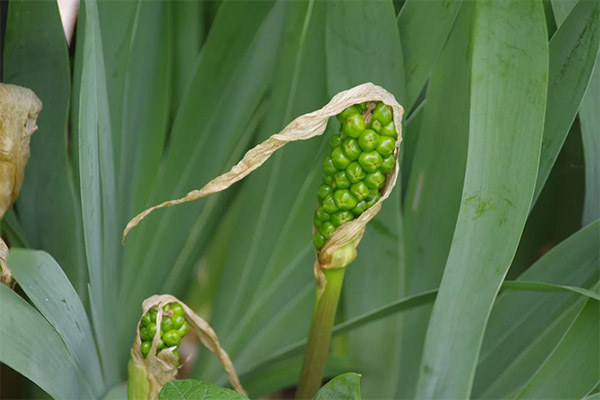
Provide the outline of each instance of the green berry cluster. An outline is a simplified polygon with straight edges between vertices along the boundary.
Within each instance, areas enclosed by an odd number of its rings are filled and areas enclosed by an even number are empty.
[[[348,107],[336,117],[341,125],[340,133],[330,138],[331,155],[324,160],[323,182],[318,191],[319,205],[314,216],[314,224],[316,228],[313,238],[314,245],[317,250],[321,249],[337,227],[354,219],[378,201],[388,173],[395,167],[394,152],[397,134],[393,120],[393,110],[381,102],[368,102]]]
[[[184,310],[181,304],[173,302],[163,306],[163,315],[161,323],[160,338],[157,348],[157,354],[165,348],[176,346],[178,348],[182,339],[188,331],[189,326],[184,317]],[[157,330],[156,320],[157,312],[156,307],[149,310],[142,318],[142,323],[140,328],[141,346],[141,351],[144,359],[150,351],[153,339]],[[178,360],[179,356],[176,349],[172,352]]]

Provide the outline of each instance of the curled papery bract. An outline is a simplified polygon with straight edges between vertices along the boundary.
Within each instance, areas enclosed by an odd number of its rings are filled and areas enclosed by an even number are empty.
[[[164,349],[157,353],[157,347],[161,337],[160,329],[157,329],[152,341],[151,349],[145,358],[141,350],[142,341],[140,335],[140,327],[142,323],[142,317],[138,322],[135,339],[131,351],[131,357],[128,368],[129,374],[128,391],[130,399],[157,399],[162,386],[176,377],[178,369],[178,359],[172,352],[173,347]],[[186,321],[199,338],[203,345],[216,355],[223,367],[233,388],[240,393],[246,395],[237,375],[232,362],[228,355],[222,347],[215,332],[206,321],[201,318],[185,304],[175,297],[170,295],[154,295],[143,301],[143,316],[152,309],[156,309],[156,326],[160,328],[163,318],[163,307],[168,304],[177,303],[184,308],[184,317]]]
[[[30,156],[29,144],[31,135],[37,130],[36,122],[43,105],[38,97],[29,89],[14,85],[0,83],[0,219],[14,203],[20,191],[23,181],[25,168]]]
[[[11,272],[7,265],[6,261],[8,256],[9,249],[5,242],[0,238],[0,283],[5,285],[13,289],[16,283],[13,277]]]

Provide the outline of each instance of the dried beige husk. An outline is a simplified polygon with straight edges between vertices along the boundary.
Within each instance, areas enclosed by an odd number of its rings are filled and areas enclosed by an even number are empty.
[[[258,168],[276,151],[290,142],[305,140],[324,134],[329,118],[335,116],[351,105],[371,101],[381,101],[392,108],[394,122],[398,136],[394,153],[396,160],[395,168],[387,174],[386,181],[380,200],[370,208],[366,210],[356,219],[338,227],[324,246],[317,254],[317,260],[314,266],[315,277],[319,290],[325,283],[322,269],[344,267],[356,257],[356,250],[367,224],[380,211],[382,204],[389,196],[396,183],[399,169],[398,158],[402,134],[401,123],[404,110],[391,93],[379,86],[369,83],[364,83],[335,95],[327,105],[316,111],[300,116],[287,125],[284,129],[248,151],[241,160],[229,171],[213,179],[200,189],[191,191],[183,198],[167,201],[141,212],[128,223],[123,233],[123,243],[129,231],[154,210],[168,207],[196,200],[226,189]]]
[[[176,378],[178,369],[176,357],[169,350],[174,348],[165,348],[157,356],[156,351],[160,337],[160,329],[155,334],[149,354],[144,358],[141,352],[141,346],[140,327],[142,319],[140,318],[137,325],[136,334],[131,351],[131,357],[129,365],[129,374],[128,391],[130,399],[157,399],[161,388],[168,382]],[[181,304],[184,310],[184,317],[192,330],[196,333],[203,345],[216,355],[225,370],[232,387],[241,394],[246,395],[233,366],[231,359],[221,346],[216,334],[207,322],[201,318],[183,302],[171,295],[155,295],[144,300],[142,316],[146,314],[151,308],[156,308],[157,312],[156,321],[156,326],[160,328],[163,317],[163,306],[175,302]]]
[[[7,265],[6,261],[8,256],[9,249],[5,242],[0,238],[0,283],[5,285],[13,289],[16,283],[13,277],[11,272]]]
[[[14,203],[20,191],[23,181],[25,168],[30,155],[29,145],[31,136],[37,129],[36,121],[42,108],[42,104],[38,97],[29,89],[14,85],[0,83],[0,219]]]

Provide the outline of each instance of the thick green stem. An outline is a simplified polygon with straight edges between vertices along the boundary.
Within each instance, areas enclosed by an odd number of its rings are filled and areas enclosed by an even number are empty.
[[[321,386],[325,363],[330,343],[332,328],[343,282],[345,268],[329,269],[323,271],[326,279],[326,284],[322,293],[317,295],[310,328],[308,341],[298,388],[296,395],[296,399],[312,399],[315,394]]]

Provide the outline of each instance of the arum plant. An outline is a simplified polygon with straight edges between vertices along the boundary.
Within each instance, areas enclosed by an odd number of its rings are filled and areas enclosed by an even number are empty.
[[[336,115],[342,124],[340,134],[331,138],[332,154],[325,160],[323,182],[319,190],[320,203],[315,213],[313,241],[316,249],[316,260],[313,267],[317,297],[304,364],[298,391],[298,398],[312,397],[320,386],[334,318],[343,280],[344,268],[356,258],[356,249],[364,233],[367,224],[380,210],[383,202],[390,194],[396,182],[399,168],[397,162],[401,140],[401,121],[403,109],[391,93],[371,83],[366,83],[339,93],[325,106],[319,110],[300,116],[290,123],[281,131],[247,152],[241,161],[229,171],[207,183],[203,188],[190,192],[183,198],[167,201],[143,211],[129,222],[123,233],[123,243],[128,233],[141,221],[155,210],[199,199],[227,188],[261,166],[276,151],[291,141],[306,140],[324,133],[329,117]]]

